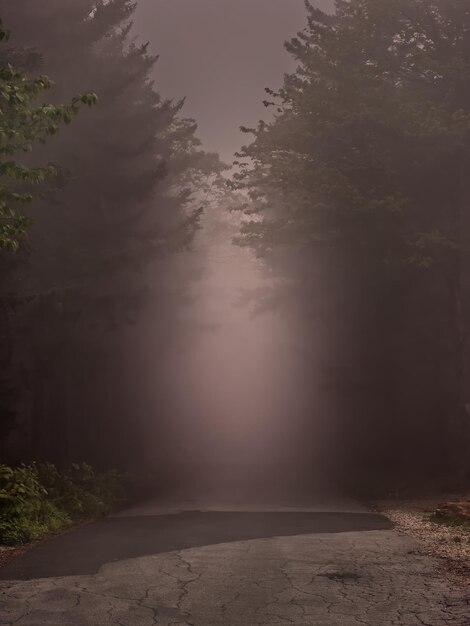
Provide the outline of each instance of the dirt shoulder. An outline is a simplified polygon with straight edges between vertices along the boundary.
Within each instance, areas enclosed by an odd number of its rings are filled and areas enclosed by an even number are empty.
[[[462,523],[458,520],[450,519],[443,520],[435,517],[434,512],[441,507],[443,503],[458,499],[470,499],[470,494],[448,494],[424,499],[400,498],[377,501],[373,503],[373,509],[383,514],[395,523],[397,532],[410,536],[418,540],[421,544],[420,553],[442,559],[444,565],[451,576],[458,582],[470,586],[470,523]]]

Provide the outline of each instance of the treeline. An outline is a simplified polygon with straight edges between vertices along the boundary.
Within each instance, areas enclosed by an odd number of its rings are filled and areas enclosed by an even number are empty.
[[[255,137],[238,155],[239,170],[232,179],[235,195],[224,197],[230,207],[242,193],[245,215],[239,241],[263,257],[277,288],[259,306],[291,307],[304,345],[301,358],[311,379],[303,401],[304,459],[318,446],[318,434],[332,442],[325,454],[343,477],[404,485],[414,481],[467,480],[470,472],[470,406],[468,330],[470,323],[470,176],[470,2],[459,0],[337,0],[335,14],[327,14],[308,4],[308,25],[286,46],[299,65],[279,91],[268,90],[265,104],[275,115],[247,132]],[[0,0],[0,16],[11,37],[0,37],[0,169],[0,451],[3,462],[46,460],[63,467],[78,459],[102,466],[128,466],[142,461],[143,441],[163,458],[172,456],[170,396],[180,392],[174,371],[171,388],[163,375],[173,336],[185,337],[178,321],[178,308],[192,296],[190,286],[202,268],[190,250],[208,191],[222,169],[217,157],[200,149],[194,121],[183,118],[182,103],[160,97],[151,77],[156,59],[130,35],[135,4],[129,0]],[[52,104],[41,108],[33,141],[18,127],[32,119],[26,109],[45,98]],[[136,360],[135,346],[147,338],[147,368]],[[144,377],[153,381],[151,402],[141,386]]]
[[[296,72],[288,76],[278,93],[267,88],[266,107],[274,107],[274,119],[247,131],[255,140],[241,151],[235,186],[248,192],[251,198],[240,242],[253,248],[285,279],[284,300],[303,302],[305,342],[319,345],[319,382],[310,415],[333,433],[333,464],[340,463],[342,476],[370,478],[380,484],[391,478],[396,485],[443,478],[469,479],[470,439],[468,351],[470,264],[470,2],[459,0],[337,0],[335,14],[329,15],[308,4],[308,26],[286,46],[299,65]]]
[[[183,103],[166,99],[158,93],[151,76],[156,60],[130,33],[136,4],[128,0],[22,0],[18,2],[0,0],[0,15],[11,36],[0,44],[0,64],[20,80],[42,80],[47,91],[37,90],[38,108],[47,97],[46,112],[70,102],[75,109],[41,137],[13,156],[2,152],[2,189],[8,189],[10,203],[1,225],[14,218],[21,244],[15,253],[11,245],[3,245],[0,258],[1,357],[0,362],[0,436],[2,461],[47,460],[62,466],[82,459],[100,466],[127,466],[139,456],[142,434],[138,419],[141,402],[138,372],[129,349],[136,321],[145,309],[152,318],[154,335],[160,333],[163,341],[177,331],[176,312],[194,276],[194,262],[184,256],[197,229],[202,208],[202,193],[221,169],[217,156],[204,153],[196,136],[196,123],[182,115]],[[7,178],[3,166],[9,160],[25,170],[53,172],[36,180]],[[12,124],[12,101],[3,98],[0,125]],[[80,93],[91,108],[78,112]],[[31,206],[21,202],[21,195],[34,197]],[[158,371],[154,388],[158,394]]]

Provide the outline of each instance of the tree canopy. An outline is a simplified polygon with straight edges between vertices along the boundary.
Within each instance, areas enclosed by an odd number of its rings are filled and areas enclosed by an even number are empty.
[[[177,331],[176,311],[194,273],[194,262],[185,257],[198,227],[206,193],[223,168],[216,155],[205,153],[199,142],[196,121],[183,117],[183,102],[163,97],[157,90],[152,74],[157,59],[129,33],[135,4],[127,0],[100,1],[90,0],[25,0],[20,3],[0,2],[0,13],[15,35],[5,53],[5,67],[15,64],[21,77],[37,71],[51,77],[42,85],[50,91],[52,103],[71,102],[67,107],[54,103],[40,110],[51,122],[40,127],[48,136],[59,123],[69,121],[82,101],[91,102],[90,95],[75,99],[75,93],[97,93],[97,105],[58,133],[53,142],[38,145],[33,152],[35,172],[51,172],[49,163],[56,163],[54,180],[45,184],[33,208],[24,208],[25,217],[34,217],[29,233],[29,253],[21,261],[3,271],[2,280],[7,352],[8,387],[19,392],[20,404],[13,402],[23,432],[35,435],[21,444],[32,447],[27,454],[61,463],[78,458],[104,463],[108,454],[110,465],[136,454],[134,444],[140,435],[133,415],[140,401],[139,380],[130,363],[137,357],[127,343],[140,316],[151,315],[165,338]],[[30,194],[28,180],[18,184],[18,193]],[[116,435],[112,451],[106,440],[111,429]],[[31,167],[28,154],[23,167]]]
[[[18,183],[39,184],[47,178],[57,175],[57,169],[52,165],[32,168],[20,163],[15,157],[25,152],[30,152],[37,141],[44,143],[47,138],[56,134],[61,123],[69,124],[78,113],[81,103],[90,106],[96,103],[96,96],[92,93],[75,96],[68,105],[37,104],[37,100],[42,93],[53,88],[54,83],[45,75],[34,78],[28,78],[25,72],[8,64],[0,68],[0,97],[1,101],[0,116],[0,175],[1,179],[0,188],[0,248],[13,251],[17,250],[26,233],[28,219],[15,208],[18,204],[30,203],[34,197],[18,188]],[[4,46],[10,37],[10,32],[4,28],[0,20],[0,41]]]
[[[456,0],[337,0],[335,14],[326,14],[307,3],[308,25],[286,47],[298,62],[298,71],[288,76],[280,90],[267,89],[269,99],[264,103],[275,110],[274,118],[250,130],[255,140],[241,151],[236,186],[248,192],[252,200],[240,240],[271,260],[283,250],[296,250],[312,268],[295,274],[306,293],[326,307],[333,337],[328,362],[334,362],[336,390],[344,389],[341,412],[350,441],[356,439],[366,458],[373,447],[389,456],[405,441],[410,459],[427,457],[428,467],[446,461],[459,446],[468,420],[463,409],[469,389],[464,374],[467,357],[465,344],[468,304],[468,170],[470,163],[470,4]],[[423,441],[426,453],[415,453]],[[314,284],[320,270],[324,282]]]

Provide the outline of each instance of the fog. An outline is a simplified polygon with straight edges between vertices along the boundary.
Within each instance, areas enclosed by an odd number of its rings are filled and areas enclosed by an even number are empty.
[[[261,483],[273,484],[288,473],[297,474],[305,461],[302,442],[305,435],[305,404],[312,383],[308,376],[307,360],[294,315],[278,309],[256,312],[256,292],[272,287],[270,279],[264,275],[262,264],[247,251],[235,247],[231,241],[238,221],[226,219],[221,228],[213,229],[215,220],[219,220],[220,207],[215,207],[204,218],[205,227],[194,243],[201,256],[203,271],[201,278],[193,284],[193,299],[182,311],[182,332],[185,340],[173,345],[168,360],[169,368],[166,374],[172,393],[169,400],[171,443],[165,453],[165,465],[170,465],[183,485],[188,482],[201,488],[231,488],[235,490]],[[311,462],[315,454],[315,441],[307,446]],[[157,433],[159,428],[158,396],[155,415]],[[147,440],[149,459],[152,455],[152,437]],[[255,294],[254,302],[246,297],[248,291]]]
[[[185,112],[198,121],[198,133],[207,148],[218,152],[225,161],[231,163],[235,152],[239,149],[244,140],[238,129],[241,125],[250,126],[267,115],[262,103],[265,98],[264,87],[277,88],[281,85],[284,73],[294,70],[295,63],[284,49],[284,42],[306,26],[306,12],[303,0],[161,0],[139,0],[133,29],[141,40],[149,42],[150,49],[160,57],[154,75],[162,92],[176,98],[186,97]],[[321,8],[331,9],[333,0],[322,0],[314,3]]]
[[[230,213],[229,200],[219,196],[208,200],[201,228],[191,250],[202,272],[191,288],[191,297],[179,312],[182,336],[170,342],[165,377],[167,389],[165,409],[172,418],[165,418],[168,440],[166,449],[161,451],[158,442],[161,429],[161,397],[151,397],[156,383],[150,378],[147,396],[156,413],[146,412],[146,422],[141,425],[146,441],[146,456],[149,467],[172,468],[167,474],[179,477],[175,483],[211,490],[217,488],[237,494],[254,485],[268,489],[280,482],[292,485],[309,466],[324,474],[326,466],[320,452],[324,446],[324,428],[320,414],[312,415],[312,387],[319,382],[312,379],[311,349],[305,345],[297,305],[264,307],[262,299],[276,289],[277,279],[254,253],[235,244],[241,221],[239,213]],[[154,74],[163,92],[186,97],[184,111],[198,120],[198,134],[205,145],[218,152],[229,164],[246,138],[239,130],[239,125],[256,123],[259,116],[266,115],[263,86],[279,86],[284,73],[295,68],[282,43],[305,24],[305,4],[280,0],[273,2],[151,2],[140,0],[133,31],[160,55]],[[148,348],[146,333],[152,333],[151,321],[145,330],[143,343]]]
[[[464,460],[469,441],[466,325],[469,308],[464,207],[467,190],[460,158],[469,138],[457,121],[468,106],[466,86],[456,85],[446,54],[466,55],[466,34],[454,35],[462,45],[444,53],[410,8],[388,13],[383,3],[334,2],[305,3],[301,0],[36,0],[0,0],[1,18],[12,34],[3,36],[1,58],[7,70],[5,94],[21,93],[9,103],[3,204],[0,208],[0,312],[3,330],[0,369],[1,450],[6,462],[51,461],[63,468],[76,460],[128,472],[152,490],[219,492],[227,499],[247,493],[293,493],[317,484],[419,481],[468,476]],[[455,16],[439,5],[433,14],[444,41]]]

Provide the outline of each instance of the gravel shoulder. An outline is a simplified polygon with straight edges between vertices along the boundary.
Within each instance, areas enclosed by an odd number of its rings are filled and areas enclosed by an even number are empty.
[[[396,532],[416,539],[419,543],[418,554],[435,557],[441,560],[448,575],[454,583],[461,584],[470,587],[470,524],[462,525],[456,521],[449,522],[435,521],[433,517],[434,512],[445,502],[456,499],[470,499],[470,493],[465,494],[449,494],[421,499],[409,498],[398,498],[376,501],[372,508],[389,518],[395,525]]]

